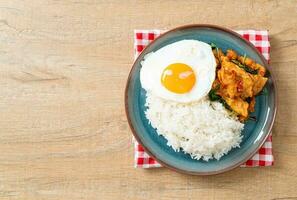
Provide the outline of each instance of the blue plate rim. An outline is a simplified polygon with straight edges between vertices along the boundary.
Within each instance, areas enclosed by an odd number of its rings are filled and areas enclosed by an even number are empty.
[[[269,66],[267,61],[264,57],[256,48],[252,43],[244,38],[239,34],[227,28],[216,25],[208,24],[190,24],[188,25],[180,26],[169,30],[163,33],[159,36],[153,41],[144,48],[137,58],[133,63],[132,67],[130,70],[126,84],[125,91],[124,99],[125,103],[125,111],[129,126],[137,142],[142,146],[146,153],[147,153],[163,166],[180,173],[188,174],[193,175],[213,175],[223,173],[231,170],[238,167],[244,163],[252,157],[260,148],[264,143],[271,132],[276,117],[278,104],[277,96],[277,91],[276,82],[272,71],[270,66]],[[188,29],[192,29],[193,28],[206,28],[217,29],[221,31],[226,32],[240,39],[254,50],[264,64],[266,69],[270,72],[270,78],[274,87],[274,101],[275,107],[274,105],[273,112],[269,115],[273,115],[267,132],[265,136],[255,149],[255,150],[248,154],[246,156],[242,161],[237,163],[232,166],[225,168],[221,170],[209,172],[200,172],[183,170],[175,167],[165,162],[158,158],[158,156],[150,152],[140,139],[136,130],[135,130],[130,118],[129,108],[128,101],[129,96],[128,95],[128,91],[130,84],[130,80],[133,75],[132,72],[135,67],[137,62],[142,58],[145,52],[145,49],[150,47],[156,41],[163,37],[172,32]]]

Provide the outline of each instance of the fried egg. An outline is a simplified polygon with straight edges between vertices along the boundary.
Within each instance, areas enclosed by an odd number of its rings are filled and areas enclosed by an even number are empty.
[[[215,80],[216,66],[215,58],[212,52],[211,46],[203,42],[195,40],[182,40],[163,47],[155,52],[152,52],[144,56],[144,59],[141,63],[142,66],[140,72],[140,81],[142,86],[147,92],[151,92],[157,96],[164,99],[183,103],[187,103],[197,101],[206,96],[211,89],[213,81]]]

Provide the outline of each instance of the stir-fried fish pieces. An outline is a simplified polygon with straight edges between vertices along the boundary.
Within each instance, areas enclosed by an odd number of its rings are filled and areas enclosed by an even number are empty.
[[[248,110],[249,104],[245,101],[240,98],[237,98],[239,97],[233,99],[233,98],[224,97],[224,99],[229,106],[230,106],[232,110],[239,114],[239,115],[245,117],[243,118],[247,118],[248,116]]]
[[[241,120],[244,120],[248,118],[249,112],[254,112],[255,102],[255,96],[260,93],[263,88],[267,82],[268,78],[264,77],[266,70],[263,66],[255,62],[251,59],[245,56],[240,56],[233,50],[227,50],[226,56],[220,49],[216,48],[212,50],[216,58],[218,67],[217,68],[217,76],[212,88],[216,88],[216,94],[220,96],[234,112],[236,112]]]
[[[233,63],[228,61],[228,57],[224,57],[222,61],[221,69],[218,72],[218,78],[222,85],[222,90],[226,89],[225,90],[225,92],[221,91],[223,97],[225,96],[230,98],[239,97],[245,98],[254,96],[253,95],[253,79],[252,79],[250,74],[247,73],[242,69]]]

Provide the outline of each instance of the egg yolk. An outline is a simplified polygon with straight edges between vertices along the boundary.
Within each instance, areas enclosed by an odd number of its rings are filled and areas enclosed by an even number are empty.
[[[161,82],[164,87],[170,91],[176,93],[181,94],[189,92],[193,87],[196,81],[195,73],[191,67],[185,64],[181,63],[173,63],[168,66],[163,70],[161,78]]]

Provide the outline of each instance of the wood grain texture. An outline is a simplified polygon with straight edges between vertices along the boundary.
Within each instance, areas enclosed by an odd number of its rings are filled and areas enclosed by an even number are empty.
[[[17,199],[44,200],[67,199],[134,199],[262,199],[297,199],[297,125],[295,117],[297,110],[297,1],[260,0],[236,1],[130,1],[76,0],[0,0],[0,165],[0,200]],[[141,170],[133,168],[133,151],[131,143],[131,135],[124,112],[124,87],[133,59],[133,30],[154,28],[167,29],[191,23],[211,23],[234,29],[268,29],[271,37],[271,64],[275,73],[279,94],[279,109],[273,132],[273,141],[275,160],[275,166],[264,168],[242,168],[220,175],[205,177],[186,176],[166,169]]]

